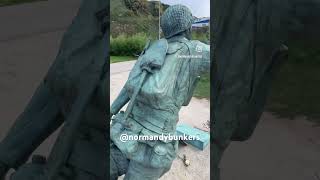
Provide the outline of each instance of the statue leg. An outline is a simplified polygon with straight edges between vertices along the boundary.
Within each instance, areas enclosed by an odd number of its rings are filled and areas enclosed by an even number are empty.
[[[57,98],[51,94],[50,90],[45,83],[41,83],[41,84],[36,91],[22,114],[19,115],[19,116],[7,134],[5,138],[1,141],[0,146],[0,161],[6,165],[10,168],[17,168],[26,162],[32,152],[53,132],[64,122],[60,115],[59,111],[59,107]]]
[[[113,180],[117,180],[119,176],[121,176],[126,173],[129,165],[129,161],[123,153],[113,144],[111,144],[110,147],[110,179]]]

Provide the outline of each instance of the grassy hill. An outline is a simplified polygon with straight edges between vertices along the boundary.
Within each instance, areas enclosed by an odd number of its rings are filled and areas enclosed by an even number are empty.
[[[111,56],[111,61],[112,63],[130,60],[135,59],[135,55],[139,54],[138,51],[144,47],[147,38],[156,39],[158,38],[159,22],[159,6],[158,2],[150,2],[146,0],[111,0],[111,18],[110,16],[111,23],[111,48],[110,52]],[[196,88],[194,96],[201,98],[210,98],[210,82],[209,74],[204,74],[202,78],[197,88]],[[205,28],[200,30],[195,30],[193,33],[193,38],[207,43],[209,42],[209,28]],[[170,6],[162,4],[161,13]]]
[[[111,36],[116,37],[121,34],[132,35],[139,33],[145,33],[148,37],[156,38],[158,33],[158,4],[154,2],[149,2],[146,0],[110,0],[111,6]],[[169,5],[162,4],[162,8],[161,11],[164,11]]]

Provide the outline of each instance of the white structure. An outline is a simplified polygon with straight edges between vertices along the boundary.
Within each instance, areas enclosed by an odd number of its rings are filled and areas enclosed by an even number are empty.
[[[206,27],[210,26],[210,18],[208,17],[204,17],[206,18],[202,18],[196,19],[192,26],[193,27],[197,28],[202,27]]]

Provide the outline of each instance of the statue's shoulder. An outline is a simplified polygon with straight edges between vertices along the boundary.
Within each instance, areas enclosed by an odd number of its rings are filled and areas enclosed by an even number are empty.
[[[149,67],[146,69],[153,68],[159,68],[163,65],[168,49],[168,43],[166,39],[159,39],[161,40],[152,41],[148,41],[138,60],[140,67],[145,67],[143,68]]]
[[[178,52],[179,51],[187,50],[188,48],[188,44],[187,46],[188,41],[187,43],[179,41],[173,41],[175,42],[170,42],[168,47],[168,51],[167,54],[174,54]]]
[[[160,52],[167,51],[168,47],[168,41],[165,39],[161,39],[157,40],[153,40],[155,41],[148,40],[144,48],[144,49],[141,54],[142,55],[146,54],[147,52],[151,52],[151,53],[155,52],[159,52],[160,50]]]

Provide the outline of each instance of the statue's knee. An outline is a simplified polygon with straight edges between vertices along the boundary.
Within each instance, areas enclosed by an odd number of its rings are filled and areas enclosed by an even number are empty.
[[[112,145],[110,149],[110,178],[116,177],[116,179],[120,176],[126,173],[129,165],[129,161],[119,149],[114,145]]]

